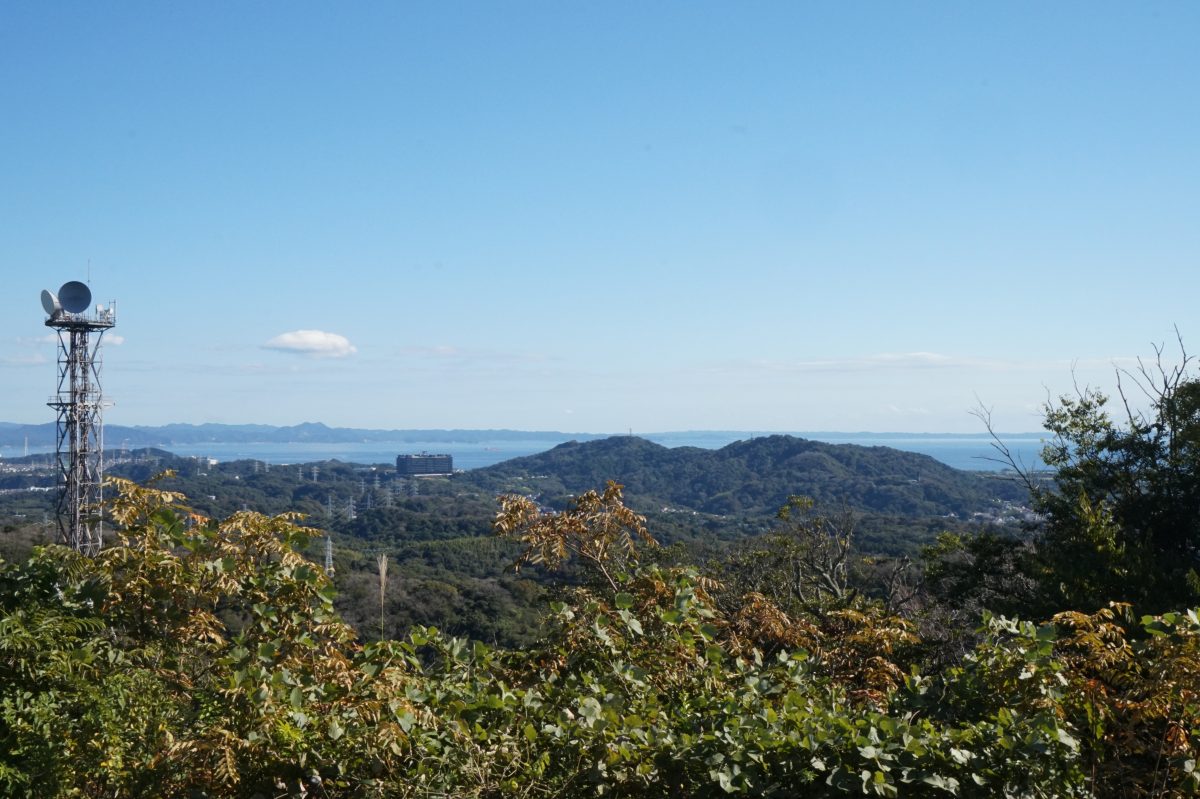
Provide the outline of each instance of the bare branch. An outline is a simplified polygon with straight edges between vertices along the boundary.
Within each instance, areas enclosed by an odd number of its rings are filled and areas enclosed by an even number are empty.
[[[978,407],[969,412],[983,424],[991,440],[990,446],[998,453],[999,457],[984,457],[985,460],[1006,465],[1012,470],[1023,485],[1032,493],[1036,490],[1036,485],[1032,476],[1031,470],[1024,465],[1023,461],[1016,457],[995,430],[992,419],[992,409],[986,406],[976,397],[979,402]]]
[[[1122,380],[1122,374],[1124,370],[1116,368],[1114,363],[1117,382],[1117,391],[1125,410],[1128,423],[1132,426],[1137,422],[1137,417],[1135,416],[1126,394]]]

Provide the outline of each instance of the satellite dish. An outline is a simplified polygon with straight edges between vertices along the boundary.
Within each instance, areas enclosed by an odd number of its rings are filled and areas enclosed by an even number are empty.
[[[62,308],[57,297],[46,289],[41,292],[41,303],[43,308],[48,315],[53,316],[62,310]]]
[[[59,292],[59,298],[63,309],[70,313],[76,314],[86,312],[91,304],[91,291],[84,283],[77,281],[70,281],[62,285]]]

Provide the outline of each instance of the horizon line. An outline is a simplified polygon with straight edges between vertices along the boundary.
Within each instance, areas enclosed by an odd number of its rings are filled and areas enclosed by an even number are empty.
[[[399,428],[331,426],[321,422],[306,421],[294,424],[277,424],[250,422],[239,423],[221,422],[172,422],[154,425],[138,424],[105,424],[109,428],[120,427],[149,430],[173,427],[222,427],[233,428],[258,427],[278,430],[310,426],[320,426],[332,431],[356,431],[376,433],[467,432],[514,432],[526,434],[552,434],[560,436],[632,436],[636,437],[696,434],[743,434],[752,436],[775,435],[882,436],[955,436],[990,437],[994,435],[985,430],[978,432],[882,430],[815,429],[715,428],[691,428],[637,432],[628,428],[624,431],[572,431],[510,427],[421,427]],[[1048,436],[1047,430],[1027,430],[1023,431],[997,431],[994,436]],[[16,422],[0,421],[0,427],[39,427],[56,425],[55,421],[33,422]]]

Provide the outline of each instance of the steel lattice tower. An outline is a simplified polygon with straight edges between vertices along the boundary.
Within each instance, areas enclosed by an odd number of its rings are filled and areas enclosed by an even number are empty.
[[[58,389],[47,405],[57,411],[56,446],[58,496],[57,515],[60,542],[88,555],[97,555],[103,543],[103,522],[101,512],[103,497],[103,403],[100,380],[101,368],[100,344],[104,332],[115,325],[115,306],[98,307],[95,316],[88,316],[91,295],[84,283],[70,282],[60,289],[61,304],[55,295],[43,291],[43,306],[50,316],[44,324],[56,330],[58,337]]]

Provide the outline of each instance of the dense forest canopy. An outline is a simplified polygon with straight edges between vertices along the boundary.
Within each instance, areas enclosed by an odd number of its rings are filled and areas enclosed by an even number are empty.
[[[211,516],[191,508],[181,493],[118,479],[110,508],[117,538],[94,559],[52,545],[0,566],[0,790],[10,796],[217,797],[317,796],[841,796],[1183,796],[1200,790],[1196,759],[1200,712],[1200,617],[1196,612],[1199,385],[1182,369],[1157,372],[1149,411],[1113,419],[1107,398],[1087,390],[1048,407],[1052,479],[1027,482],[1036,516],[1020,538],[985,530],[946,532],[913,556],[886,558],[861,550],[856,512],[797,495],[786,496],[768,533],[744,537],[698,561],[692,548],[658,543],[652,521],[633,508],[613,481],[549,509],[527,494],[508,494],[490,508],[493,551],[548,592],[524,645],[497,647],[406,621],[374,636],[338,617],[334,584],[311,557],[314,530],[293,514]],[[380,555],[373,599],[386,627],[389,593],[400,589]],[[421,544],[437,550],[461,539],[430,534]],[[420,495],[392,507],[419,514]]]
[[[470,472],[464,479],[494,492],[522,488],[554,496],[580,493],[611,478],[625,485],[630,504],[646,508],[673,506],[715,514],[772,513],[792,494],[802,493],[828,505],[845,504],[860,511],[911,516],[969,515],[1002,501],[1025,501],[1028,495],[1022,486],[999,475],[984,475],[954,469],[931,457],[880,446],[836,445],[783,435],[775,435],[736,442],[714,451],[695,447],[668,448],[636,437],[614,437],[597,441],[565,443],[541,454],[517,458]]]
[[[538,569],[512,574],[514,551],[490,535],[496,495],[512,492],[535,497],[544,508],[564,508],[570,497],[605,483],[607,471],[624,481],[626,502],[648,518],[659,543],[684,547],[688,562],[705,563],[744,540],[769,531],[777,509],[793,492],[817,498],[828,509],[855,508],[856,546],[865,553],[887,558],[911,557],[943,531],[967,531],[987,522],[1018,536],[1029,496],[1012,475],[965,473],[926,458],[881,447],[834,446],[783,436],[746,441],[720,451],[662,447],[637,438],[623,437],[566,446],[493,469],[468,471],[449,478],[401,479],[390,464],[363,465],[332,461],[278,467],[247,459],[216,463],[204,458],[177,456],[163,450],[134,450],[114,458],[109,473],[142,482],[169,468],[175,473],[157,485],[186,495],[192,509],[217,518],[247,508],[266,513],[301,512],[304,525],[332,535],[338,588],[337,609],[356,628],[378,632],[373,598],[377,554],[387,553],[398,585],[386,598],[387,634],[397,634],[414,624],[430,624],[457,635],[510,646],[532,641],[548,584],[574,579],[571,566],[552,580]],[[23,559],[32,545],[50,540],[53,528],[14,520],[50,518],[53,494],[19,489],[53,483],[53,473],[44,469],[0,474],[0,511],[10,534],[0,537],[0,555]],[[760,497],[737,512],[708,512],[701,508],[727,502],[732,495]],[[805,458],[813,451],[830,454],[836,472]],[[321,563],[322,546],[312,543],[308,555]],[[44,455],[21,460],[32,466]]]

